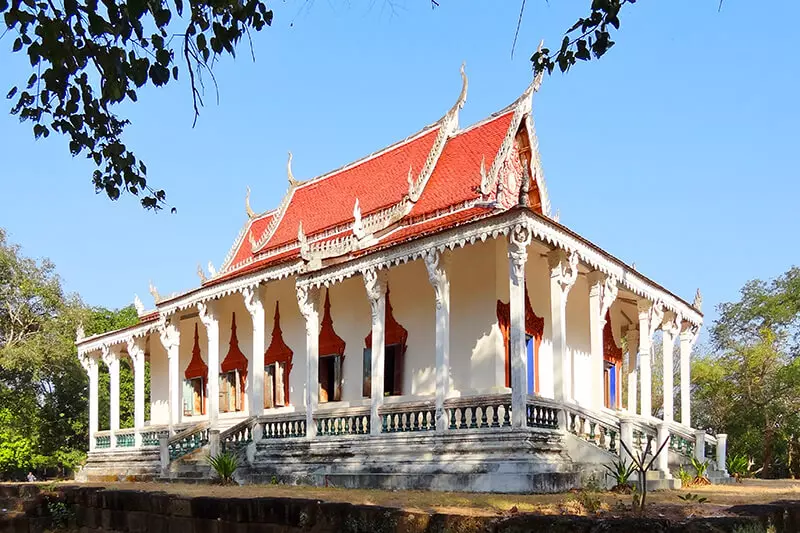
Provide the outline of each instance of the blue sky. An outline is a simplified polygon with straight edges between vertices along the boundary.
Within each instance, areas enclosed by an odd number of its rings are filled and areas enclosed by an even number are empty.
[[[529,56],[542,38],[555,49],[564,30],[588,10],[589,0],[529,1],[513,60],[509,55],[520,2],[442,0],[434,11],[426,0],[274,2],[274,26],[254,36],[255,64],[244,43],[236,60],[224,59],[215,69],[220,85],[219,106],[210,90],[198,124],[193,130],[191,100],[184,69],[178,86],[141,92],[139,103],[122,109],[133,120],[125,139],[147,164],[152,185],[165,188],[178,214],[144,212],[133,197],[114,202],[93,192],[89,162],[71,158],[62,139],[33,140],[30,128],[0,114],[0,224],[28,255],[53,259],[67,287],[90,304],[116,307],[128,304],[137,292],[150,307],[149,278],[165,293],[197,286],[196,264],[220,264],[246,218],[243,202],[246,185],[251,186],[253,207],[259,212],[276,206],[286,190],[286,150],[294,151],[294,174],[307,179],[370,153],[435,121],[454,103],[460,89],[459,66],[465,60],[471,86],[461,125],[472,123],[513,101],[531,81]],[[717,0],[640,1],[624,10],[616,46],[602,59],[547,78],[534,104],[542,158],[554,209],[559,209],[562,222],[689,301],[700,286],[709,319],[718,302],[733,300],[745,280],[777,276],[798,262],[800,177],[795,157],[798,147],[800,61],[788,22],[800,20],[800,2],[772,1],[757,9],[752,2],[727,0],[719,13]],[[26,59],[5,52],[0,70],[0,87],[26,81]],[[13,42],[6,37],[0,44],[7,51]]]

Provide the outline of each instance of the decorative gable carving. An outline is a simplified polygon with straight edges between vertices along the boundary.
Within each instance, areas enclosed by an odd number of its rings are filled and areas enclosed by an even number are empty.
[[[331,313],[331,307],[329,290],[326,290],[326,295],[324,303],[324,308],[319,337],[319,356],[322,357],[329,355],[344,355],[345,345],[345,341],[335,333]]]
[[[204,382],[207,382],[208,372],[208,368],[202,357],[199,342],[198,324],[195,322],[194,343],[192,351],[192,356],[190,362],[185,371],[185,379],[203,378]]]
[[[288,346],[283,339],[280,321],[279,302],[276,302],[271,342],[264,355],[264,365],[267,366],[275,363],[279,363],[284,372],[284,377],[283,381],[284,389],[284,397],[288,403],[290,389],[289,386],[289,378],[292,367],[293,352]]]

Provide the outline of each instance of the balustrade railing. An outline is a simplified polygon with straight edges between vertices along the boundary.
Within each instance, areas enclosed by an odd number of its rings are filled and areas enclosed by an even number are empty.
[[[682,456],[690,458],[694,456],[694,451],[696,440],[694,433],[690,429],[686,428],[683,425],[672,422],[669,426],[670,436],[669,449]]]
[[[658,448],[657,442],[657,433],[655,429],[638,421],[633,424],[632,437],[633,450],[634,454],[638,451],[642,453],[646,452],[649,443],[651,456]]]
[[[379,410],[382,424],[381,431],[384,433],[393,433],[427,431],[432,431],[436,429],[435,412],[435,408],[432,402],[427,401],[425,402],[416,402],[400,404],[391,404],[382,406]]]
[[[448,426],[451,430],[511,427],[511,394],[488,396],[476,396],[450,399],[445,402],[445,408],[448,414],[449,422]]]
[[[705,453],[704,457],[708,460],[710,464],[714,463],[717,456],[717,441],[716,437],[710,434],[705,434]]]
[[[559,419],[558,415],[559,411],[562,407],[554,402],[549,401],[533,396],[529,395],[526,404],[526,421],[528,427],[532,427],[546,429],[559,429]]]
[[[223,451],[238,452],[244,448],[252,442],[252,428],[255,423],[255,417],[251,417],[229,428],[220,434],[220,445]]]
[[[361,435],[370,433],[370,414],[369,409],[358,408],[338,411],[322,412],[314,416],[314,420],[317,425],[317,435],[322,436]]]
[[[618,419],[614,416],[591,412],[577,406],[564,407],[565,414],[566,430],[570,433],[602,449],[614,454],[619,454],[620,447],[618,441],[620,434],[620,424]]]
[[[173,461],[209,443],[209,426],[208,422],[203,422],[178,433],[169,439],[168,444],[168,448],[170,460]]]
[[[114,432],[115,446],[119,448],[130,448],[135,446],[136,436],[136,431],[133,429],[128,429],[124,430],[119,430]]]
[[[305,413],[290,413],[292,414],[270,415],[259,418],[256,423],[262,427],[262,439],[280,439],[306,436],[306,418]]]
[[[111,446],[111,431],[104,431],[102,432],[96,432],[94,436],[95,440],[95,449],[109,449]]]
[[[169,432],[168,427],[154,428],[145,427],[141,432],[141,443],[142,447],[159,447],[159,438],[162,436],[168,436]]]

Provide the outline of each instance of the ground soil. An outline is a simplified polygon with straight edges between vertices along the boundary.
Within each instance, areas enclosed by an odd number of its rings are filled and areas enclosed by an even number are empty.
[[[289,497],[392,507],[418,511],[473,515],[505,515],[521,513],[587,515],[619,517],[632,515],[632,496],[607,492],[576,491],[549,495],[520,495],[411,491],[392,491],[310,487],[303,486],[263,485],[230,486],[147,483],[106,483],[94,485],[111,490],[131,490],[162,491],[178,495],[246,498],[269,497]],[[677,520],[694,516],[727,516],[729,507],[742,504],[761,504],[784,500],[800,500],[800,481],[786,480],[744,480],[743,483],[691,487],[676,491],[659,491],[647,493],[647,516]],[[689,492],[707,498],[706,504],[686,503],[678,498]]]

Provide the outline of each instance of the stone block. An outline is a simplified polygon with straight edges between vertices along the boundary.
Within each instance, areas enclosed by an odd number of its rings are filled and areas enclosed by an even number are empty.
[[[290,528],[276,524],[260,523],[248,523],[246,533],[290,533],[297,530],[293,528]]]
[[[194,533],[219,533],[219,521],[215,519],[211,519],[199,518],[195,517],[192,521]]]
[[[230,498],[226,500],[227,504],[222,515],[219,517],[223,520],[233,522],[250,522],[250,512],[251,508],[249,500],[245,498]]]
[[[169,520],[167,516],[153,513],[149,513],[147,516],[147,533],[169,533]]]
[[[249,524],[244,522],[240,522],[224,521],[217,521],[218,527],[218,533],[248,533],[248,528]]]
[[[190,518],[182,516],[170,516],[168,519],[168,533],[193,533],[193,520]]]
[[[219,520],[226,516],[228,508],[228,499],[209,497],[196,497],[191,500],[191,516],[202,519],[215,520]]]
[[[171,499],[170,495],[165,492],[159,492],[148,493],[149,499],[150,512],[155,514],[164,515],[168,515],[170,512],[170,505]]]
[[[127,517],[126,526],[123,530],[131,533],[146,533],[148,530],[148,513],[140,511],[127,511]]]
[[[173,516],[188,517],[192,517],[192,499],[173,496],[169,498],[167,514]]]
[[[525,533],[533,531],[545,531],[555,533],[565,533],[569,532],[584,533],[589,533],[592,529],[592,525],[597,522],[584,517],[570,516],[544,516],[528,514],[523,514],[504,519],[498,522],[496,529],[496,533]]]

